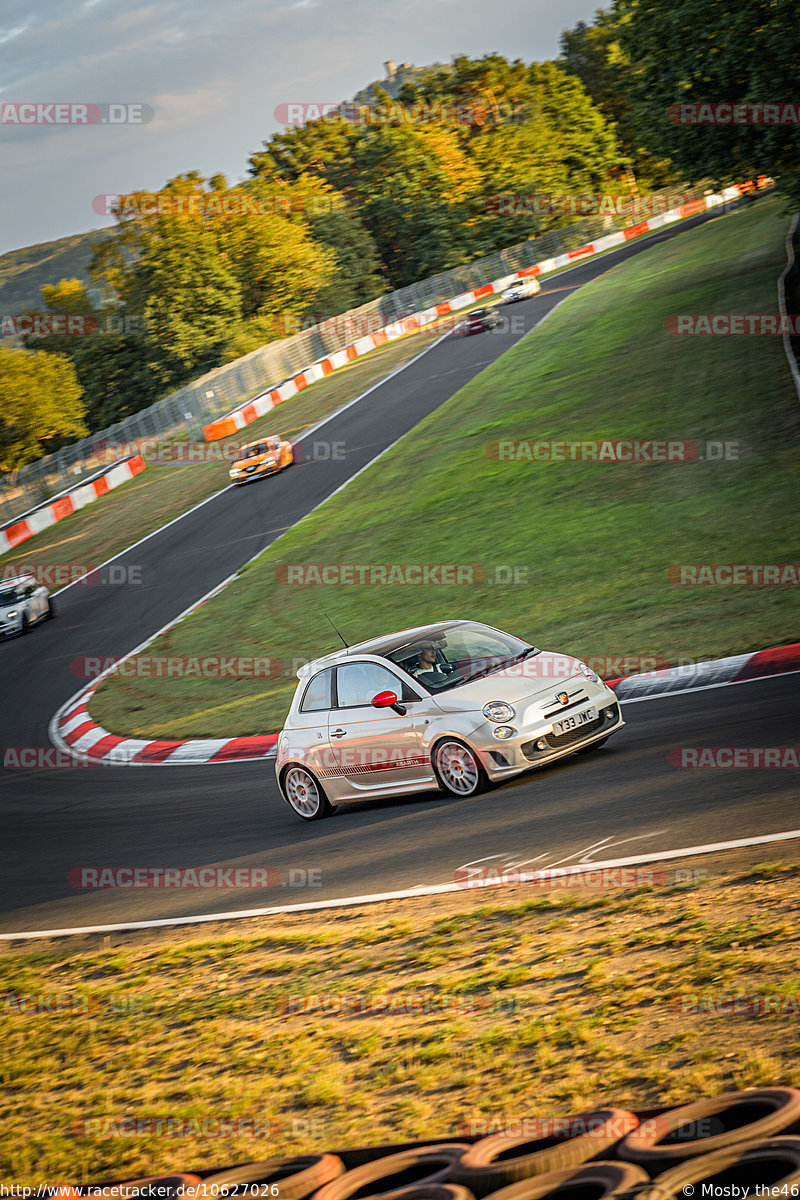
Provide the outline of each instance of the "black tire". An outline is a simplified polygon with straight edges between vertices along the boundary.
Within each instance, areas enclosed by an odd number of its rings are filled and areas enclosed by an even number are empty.
[[[48,601],[48,607],[45,616],[45,620],[52,620],[56,615],[56,610],[53,598],[49,596]]]
[[[592,1195],[598,1200],[612,1200],[616,1198],[637,1196],[643,1184],[649,1184],[649,1177],[645,1171],[634,1164],[610,1161],[590,1162],[557,1169],[535,1177],[530,1177],[509,1185],[491,1194],[487,1200],[545,1200],[552,1196]]]
[[[673,1168],[692,1159],[748,1141],[778,1137],[800,1121],[800,1089],[789,1087],[776,1087],[745,1090],[727,1093],[670,1109],[651,1119],[642,1122],[638,1129],[627,1135],[616,1149],[616,1158],[636,1162],[653,1175]],[[682,1130],[689,1132],[691,1127],[702,1128],[704,1136],[686,1138],[679,1136]]]
[[[29,632],[29,621],[26,613],[22,614],[20,629],[19,632],[19,636],[23,636]]]
[[[205,1177],[203,1181],[205,1188],[254,1183],[277,1183],[281,1200],[299,1200],[310,1195],[345,1172],[344,1164],[338,1156],[330,1153],[277,1157],[228,1169]],[[187,1192],[186,1196],[196,1196],[201,1200],[203,1195],[212,1196],[211,1190],[203,1192]]]
[[[610,734],[606,737],[597,742],[591,744],[582,748],[577,751],[578,754],[586,754],[595,751],[604,745],[609,740]]]
[[[488,779],[476,752],[460,739],[452,738],[443,738],[432,748],[431,759],[433,768],[440,789],[450,795],[460,798],[467,798],[477,795],[488,787]]]
[[[322,786],[315,776],[305,767],[291,762],[280,774],[280,789],[284,799],[295,814],[305,821],[319,820],[333,815],[337,810],[330,802]]]
[[[558,1134],[553,1121],[545,1120],[524,1135],[494,1134],[476,1141],[453,1167],[450,1179],[468,1188],[478,1198],[500,1192],[503,1200],[511,1186],[534,1177],[579,1166],[597,1155],[610,1156],[616,1143],[640,1125],[638,1119],[631,1111],[617,1109],[598,1109],[574,1114],[563,1121],[563,1134]],[[524,1200],[521,1196],[514,1194],[508,1200]]]

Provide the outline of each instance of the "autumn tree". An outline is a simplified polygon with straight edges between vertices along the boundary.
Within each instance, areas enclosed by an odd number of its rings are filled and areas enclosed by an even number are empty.
[[[63,355],[40,353],[0,346],[0,470],[8,472],[53,451],[66,442],[87,435],[80,385],[71,361]]]

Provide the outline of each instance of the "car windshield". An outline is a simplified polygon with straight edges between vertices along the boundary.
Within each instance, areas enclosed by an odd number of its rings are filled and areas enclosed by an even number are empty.
[[[488,310],[484,308],[475,310],[471,313],[471,318],[480,318],[486,315]]]
[[[0,605],[7,605],[15,603],[17,599],[16,589],[12,588],[0,589]]]
[[[481,625],[463,624],[439,632],[429,638],[422,637],[386,653],[385,657],[405,671],[428,691],[434,693],[451,690],[480,677],[490,674],[539,651],[525,642],[511,635]]]

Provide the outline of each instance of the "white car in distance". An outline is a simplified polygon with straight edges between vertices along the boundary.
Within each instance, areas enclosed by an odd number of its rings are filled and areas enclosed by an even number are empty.
[[[541,292],[541,286],[538,280],[534,277],[527,277],[513,281],[502,293],[501,296],[502,301],[507,304],[527,299]]]
[[[32,575],[23,575],[0,580],[0,637],[9,637],[27,633],[30,626],[43,620],[50,619],[55,615],[54,604],[47,587],[39,584]]]

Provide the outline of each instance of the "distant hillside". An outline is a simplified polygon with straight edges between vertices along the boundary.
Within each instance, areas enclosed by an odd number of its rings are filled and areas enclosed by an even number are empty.
[[[11,251],[0,256],[0,313],[14,313],[43,307],[40,287],[57,283],[63,278],[76,278],[89,285],[88,269],[93,253],[93,244],[113,235],[113,231],[97,230]]]

